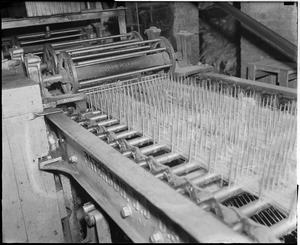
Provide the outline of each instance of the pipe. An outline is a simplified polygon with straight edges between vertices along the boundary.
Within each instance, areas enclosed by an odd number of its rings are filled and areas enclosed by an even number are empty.
[[[131,33],[127,33],[123,34],[111,36],[108,36],[96,38],[81,40],[68,42],[62,43],[53,44],[53,47],[55,47],[67,45],[82,43],[87,42],[102,40],[110,39],[114,38],[130,36],[133,34]]]
[[[80,37],[83,35],[81,34],[73,34],[75,35],[64,36],[52,38],[37,40],[28,41],[24,42],[20,42],[20,45],[32,44],[35,43],[46,42],[56,40],[69,38],[74,37]],[[51,45],[54,46],[54,44]]]
[[[163,65],[155,67],[148,68],[134,71],[120,74],[116,75],[108,76],[106,77],[93,79],[85,81],[79,84],[81,84],[81,86],[84,82],[84,85],[87,85],[91,83],[101,82],[107,80],[119,78],[128,76],[135,75],[140,73],[147,72],[151,71],[158,70],[171,67],[172,65],[173,64],[169,64],[167,65]],[[95,87],[83,88],[78,90],[78,92],[85,92],[85,91],[97,88],[99,86],[93,86]]]
[[[252,32],[279,50],[283,53],[290,57],[293,61],[297,62],[297,46],[287,40],[281,36],[271,30],[262,24],[250,17],[248,15],[237,9],[228,3],[222,2],[213,2],[237,20],[241,22],[245,28]]]
[[[117,45],[131,43],[133,43],[138,42],[134,39],[131,40],[121,41],[104,44],[98,45],[87,46],[85,47],[80,46],[76,48],[72,47],[74,49],[69,50],[66,48],[59,50],[56,51],[56,53],[58,53],[62,51],[67,51],[65,52],[71,53],[76,51],[85,50],[91,50],[89,49],[94,48],[111,47]]]
[[[155,53],[160,51],[164,51],[166,50],[165,46],[164,48],[160,48],[151,50],[142,51],[134,53],[129,54],[119,55],[111,57],[104,58],[92,60],[87,61],[77,62],[77,64],[75,64],[75,68],[83,67],[108,62],[124,59],[130,58],[137,57],[144,54]]]
[[[126,41],[121,42],[123,43],[115,43],[103,45],[96,45],[80,49],[72,50],[67,50],[67,51],[70,55],[74,55],[84,53],[88,53],[94,51],[102,51],[111,49],[116,48],[121,48],[130,46],[135,45],[146,44],[160,41],[159,39],[155,39],[154,40],[138,41],[125,43]]]
[[[42,33],[30,34],[21,36],[17,36],[17,38],[18,40],[30,38],[43,37],[45,36],[45,34],[43,31]],[[71,30],[67,30],[55,31],[51,31],[51,35],[63,34],[68,33],[82,31],[79,29],[73,29]]]
[[[130,48],[126,49],[113,51],[109,52],[101,53],[90,54],[81,56],[78,56],[72,57],[72,60],[75,61],[77,60],[89,58],[102,56],[109,55],[117,54],[131,51],[136,51],[144,49],[148,49],[149,48],[150,50],[150,46],[148,45],[146,46],[138,47],[134,48]]]

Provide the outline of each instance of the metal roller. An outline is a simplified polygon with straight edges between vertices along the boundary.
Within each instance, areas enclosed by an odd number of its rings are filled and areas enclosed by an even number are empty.
[[[56,59],[56,53],[51,45],[45,45],[43,58],[48,69],[52,69],[53,74],[61,74],[63,78],[62,89],[65,94],[74,93],[85,90],[92,86],[95,87],[105,81],[117,79],[124,77],[128,77],[142,73],[163,70],[174,71],[175,67],[175,52],[170,42],[163,36],[153,40],[139,41],[124,44],[98,45],[92,46],[89,48],[82,48],[65,51],[61,51]],[[135,33],[131,35],[134,40],[141,37]],[[57,70],[53,69],[53,64],[57,61]]]
[[[53,72],[57,64],[57,56],[60,51],[65,51],[72,55],[89,53],[87,54],[93,56],[91,57],[102,55],[98,52],[102,51],[131,46],[132,43],[139,44],[143,44],[138,42],[144,40],[139,33],[133,31],[133,32],[121,35],[110,36],[106,37],[90,39],[61,43],[61,45],[66,45],[68,46],[76,44],[82,44],[93,41],[98,40],[103,40],[127,36],[128,40],[106,44],[98,45],[81,46],[76,48],[73,45],[73,48],[69,47],[68,49],[55,50],[55,47],[60,46],[60,44],[52,44],[46,43],[43,48],[43,52],[37,52],[33,54],[37,55],[42,54],[43,59],[42,70],[47,69]],[[91,58],[88,56],[83,56],[82,59]],[[81,57],[77,55],[76,60],[81,59]],[[109,53],[106,55],[110,55],[113,53]],[[143,47],[139,49],[146,49]],[[91,54],[92,51],[95,54]],[[55,74],[57,73],[52,73]]]

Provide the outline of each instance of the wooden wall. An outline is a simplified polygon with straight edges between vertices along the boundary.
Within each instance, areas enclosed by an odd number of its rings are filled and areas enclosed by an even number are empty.
[[[27,1],[29,2],[25,2],[27,13],[27,17],[41,16],[45,16],[57,14],[61,14],[72,13],[81,12],[82,10],[93,9],[102,10],[102,7],[101,2],[79,2],[73,1],[75,2],[67,1],[69,2],[44,1],[46,2],[40,1]]]

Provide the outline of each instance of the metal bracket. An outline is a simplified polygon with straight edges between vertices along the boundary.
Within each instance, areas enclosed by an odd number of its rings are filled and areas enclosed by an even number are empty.
[[[23,48],[17,47],[16,46],[14,47],[9,49],[9,53],[10,53],[12,61],[13,60],[18,60],[22,63],[24,60],[24,52]]]
[[[84,204],[83,209],[85,214],[84,217],[87,224],[87,235],[84,241],[82,242],[95,243],[112,243],[111,236],[109,225],[105,218],[100,211],[96,209],[96,207],[91,202]]]
[[[160,162],[157,162],[153,156],[151,156],[145,161],[147,162],[150,169],[150,171],[151,173],[156,174],[160,172],[164,171],[169,168],[169,167],[159,163]]]
[[[164,176],[166,177],[169,184],[176,188],[186,185],[188,182],[188,180],[184,178],[179,177],[173,173],[174,172],[170,169],[172,168],[167,168],[163,173]]]
[[[158,27],[151,26],[150,28],[145,30],[144,33],[145,34],[147,35],[148,39],[148,40],[152,40],[157,38],[159,37],[161,33],[161,29],[157,28]]]
[[[77,169],[72,165],[74,164],[70,164],[63,160],[62,161],[62,157],[56,157],[58,158],[49,159],[44,161],[40,161],[39,164],[39,169],[43,171],[60,171],[73,175],[79,175],[79,173]]]

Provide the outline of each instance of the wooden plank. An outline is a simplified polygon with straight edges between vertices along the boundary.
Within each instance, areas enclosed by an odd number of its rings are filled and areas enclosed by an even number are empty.
[[[89,13],[81,13],[80,15],[76,13],[65,15],[46,16],[37,18],[23,18],[17,19],[7,18],[3,18],[1,24],[2,29],[7,29],[23,27],[34,26],[38,26],[46,24],[63,23],[93,19],[108,18],[116,16],[124,15],[125,8],[118,8],[118,9],[88,12]]]
[[[5,126],[2,126],[2,145],[3,149],[2,170],[2,234],[2,238],[4,243],[9,242],[28,242],[28,236],[27,238],[25,223],[22,211],[19,195],[16,177],[14,171],[12,162],[12,158],[9,147],[8,141],[8,137]]]
[[[7,133],[9,136],[9,147],[12,154],[12,164],[14,169],[19,192],[19,196],[23,212],[23,216],[25,221],[27,234],[28,238],[28,242],[63,242],[64,240],[59,212],[55,187],[53,176],[52,174],[41,172],[38,167],[38,158],[48,153],[46,148],[47,141],[45,127],[43,118],[38,118],[34,120],[7,125]]]

